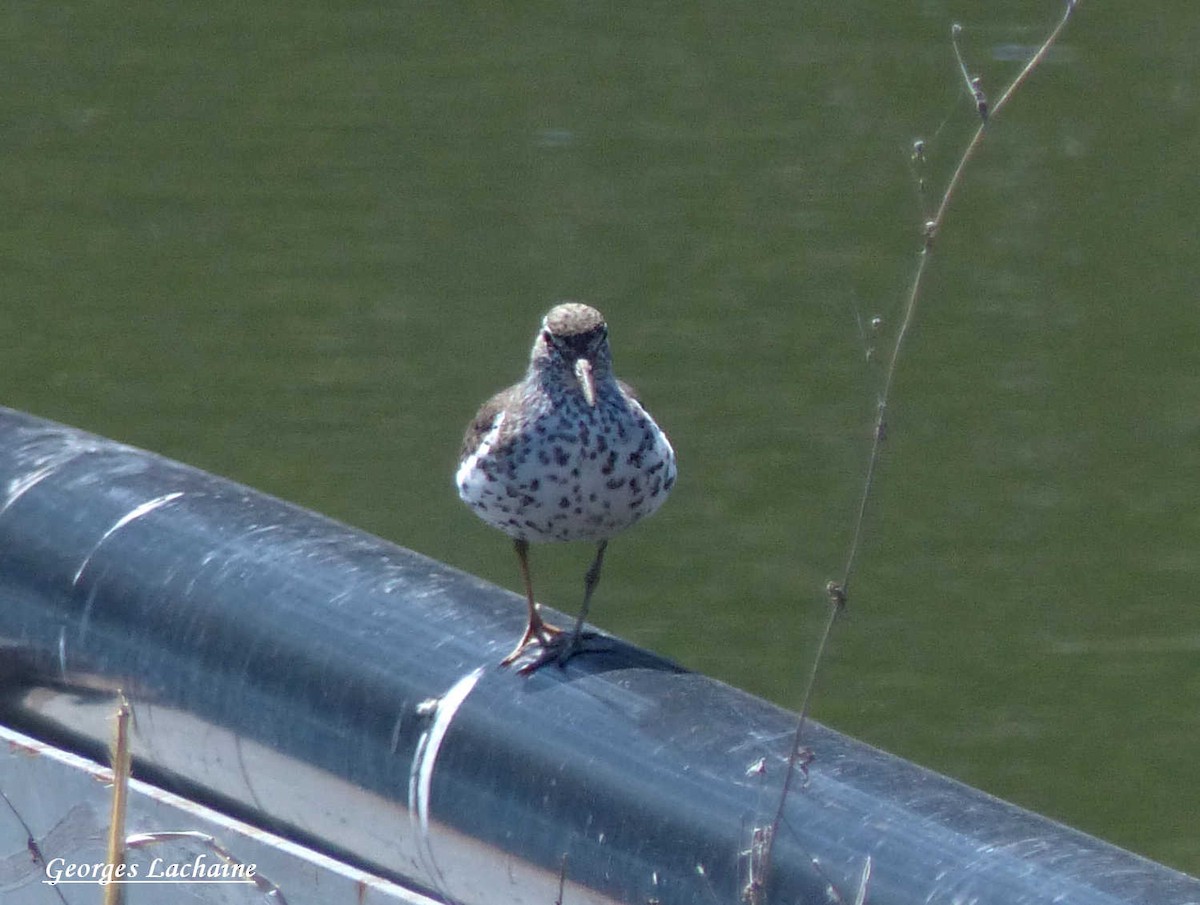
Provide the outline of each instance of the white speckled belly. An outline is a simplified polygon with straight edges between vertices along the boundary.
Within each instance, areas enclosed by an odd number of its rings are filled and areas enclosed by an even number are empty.
[[[675,453],[666,437],[638,402],[615,393],[598,398],[595,408],[566,406],[554,411],[544,410],[518,424],[507,423],[513,413],[499,414],[477,451],[463,461],[455,477],[460,495],[484,521],[515,538],[533,542],[586,540],[595,541],[611,538],[659,508],[676,480]]]

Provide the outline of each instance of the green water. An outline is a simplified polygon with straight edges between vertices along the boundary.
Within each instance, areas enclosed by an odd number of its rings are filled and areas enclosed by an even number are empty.
[[[532,4],[39,2],[9,0],[0,12],[4,89],[0,97],[0,350],[3,402],[164,453],[301,503],[515,588],[511,549],[458,502],[450,482],[463,426],[484,396],[520,375],[539,316],[557,298],[585,298],[608,315],[618,373],[637,386],[678,450],[681,480],[661,513],[614,543],[592,614],[604,628],[785,705],[796,705],[823,614],[821,586],[840,571],[861,481],[880,373],[864,349],[889,343],[919,248],[922,204],[908,156],[913,138],[926,139],[927,206],[974,126],[949,49],[950,22],[964,23],[963,51],[993,97],[1062,9],[1048,2],[772,4]],[[1200,873],[1200,609],[1200,524],[1195,499],[1200,433],[1196,237],[1200,9],[1178,0],[1147,13],[1127,4],[1083,3],[1060,48],[994,126],[941,235],[895,389],[887,444],[850,606],[820,676],[815,715],[839,729],[1184,870]],[[589,549],[535,548],[539,597],[573,612]],[[883,327],[864,338],[857,324],[879,316]]]

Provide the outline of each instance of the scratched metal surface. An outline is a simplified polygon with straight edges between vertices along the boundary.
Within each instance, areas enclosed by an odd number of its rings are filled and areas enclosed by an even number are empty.
[[[277,833],[456,903],[553,903],[563,882],[565,903],[739,902],[758,865],[745,853],[772,816],[794,718],[785,711],[612,639],[610,648],[524,679],[495,666],[523,623],[521,600],[471,576],[312,513],[161,457],[10,410],[0,408],[0,721],[83,750],[100,751],[110,734],[113,690],[123,688],[135,712],[134,750],[140,774]],[[807,739],[815,754],[808,781],[790,797],[774,848],[767,900],[781,902],[851,901],[869,856],[871,903],[931,901],[1111,903],[1200,902],[1200,883],[814,725]]]
[[[129,842],[124,863],[130,867],[129,882],[123,884],[124,905],[152,905],[166,901],[202,905],[253,905],[272,900],[295,905],[316,905],[333,901],[363,905],[436,905],[433,900],[347,866],[150,785],[134,780],[129,781],[125,829]],[[0,867],[0,900],[9,905],[71,905],[100,902],[102,890],[88,866],[104,864],[112,793],[111,770],[0,726]],[[235,864],[250,868],[258,882],[168,882],[167,878],[197,864],[212,879],[211,865]]]

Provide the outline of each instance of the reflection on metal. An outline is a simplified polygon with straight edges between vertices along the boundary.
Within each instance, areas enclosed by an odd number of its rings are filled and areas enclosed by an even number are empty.
[[[125,905],[146,905],[168,901],[256,905],[271,901],[286,901],[287,905],[320,905],[331,902],[373,905],[435,905],[435,901],[136,779],[129,782],[128,827],[134,831],[127,837]],[[94,880],[104,872],[91,866],[104,864],[111,770],[0,725],[0,883],[0,899],[7,905],[37,905],[100,902],[101,887]],[[165,881],[190,874],[186,889]],[[264,891],[277,886],[284,897],[264,898]],[[90,881],[79,882],[82,867]],[[241,864],[241,870],[224,867],[228,864]]]
[[[459,680],[441,699],[431,699],[417,704],[417,715],[430,718],[431,725],[418,739],[409,774],[409,786],[408,805],[410,822],[416,824],[415,829],[426,873],[440,881],[438,887],[444,887],[445,879],[438,871],[430,842],[429,812],[433,772],[442,743],[456,713],[485,671],[480,666]]]
[[[772,818],[794,720],[792,714],[619,642],[525,678],[496,666],[523,620],[522,600],[468,575],[309,512],[160,457],[16,412],[0,409],[0,722],[67,749],[102,757],[118,687],[132,701],[135,773],[145,780],[363,872],[451,903],[554,903],[611,903],[739,903],[753,867],[749,854]],[[871,905],[926,902],[1069,903],[1200,902],[1199,882],[943,778],[814,724],[807,740],[815,753],[807,781],[794,790],[773,843],[767,903],[855,902],[865,876]],[[297,896],[284,877],[272,876],[291,901]]]

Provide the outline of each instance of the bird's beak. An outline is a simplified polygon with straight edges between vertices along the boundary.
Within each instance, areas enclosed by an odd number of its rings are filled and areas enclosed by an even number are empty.
[[[591,407],[595,407],[595,383],[592,362],[585,358],[580,358],[575,361],[574,372],[587,403]]]

